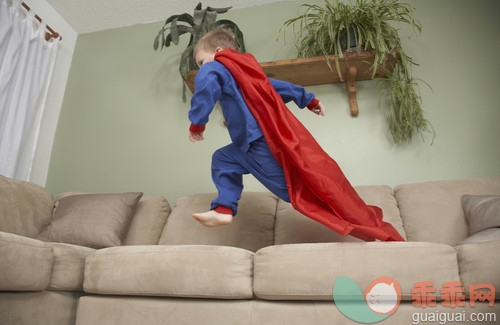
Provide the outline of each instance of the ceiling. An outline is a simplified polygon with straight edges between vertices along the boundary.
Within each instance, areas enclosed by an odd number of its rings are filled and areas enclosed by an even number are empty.
[[[186,13],[192,14],[195,7],[201,1],[197,0],[46,0],[66,21],[78,34],[86,33],[144,23],[160,21],[165,19],[172,15]],[[242,8],[261,5],[266,3],[281,2],[287,0],[211,0],[209,1],[202,1],[203,7],[209,6],[217,8],[225,7]]]

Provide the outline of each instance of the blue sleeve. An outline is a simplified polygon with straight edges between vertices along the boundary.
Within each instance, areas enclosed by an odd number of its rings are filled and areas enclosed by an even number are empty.
[[[195,125],[203,125],[207,124],[209,120],[209,116],[213,109],[221,94],[221,87],[219,75],[215,70],[210,68],[209,63],[205,63],[199,70],[195,78],[195,87],[191,102],[191,107],[188,114],[189,116],[189,120]]]
[[[305,89],[301,86],[297,85],[287,82],[275,79],[269,78],[270,82],[278,93],[282,98],[285,103],[287,103],[293,100],[299,108],[303,108],[310,104],[315,98],[314,93],[307,93]]]

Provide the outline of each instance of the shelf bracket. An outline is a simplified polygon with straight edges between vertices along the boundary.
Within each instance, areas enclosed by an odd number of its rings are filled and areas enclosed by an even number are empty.
[[[355,80],[357,71],[356,66],[352,65],[354,66],[349,66],[348,70],[347,81],[347,89],[349,98],[349,102],[350,106],[351,116],[357,116],[359,111],[356,94],[356,87]]]

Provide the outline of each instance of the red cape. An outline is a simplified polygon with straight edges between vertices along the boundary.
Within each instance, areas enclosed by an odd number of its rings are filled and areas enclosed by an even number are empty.
[[[320,223],[345,236],[349,234],[367,241],[378,239],[385,241],[404,241],[400,234],[388,223],[382,221],[382,211],[379,207],[366,205],[346,178],[336,162],[326,153],[322,149],[305,127],[288,109],[280,96],[271,84],[261,67],[252,55],[248,53],[243,54],[230,49],[226,49],[215,54],[215,59],[221,63],[230,71],[240,88],[248,107],[260,126],[272,153],[278,162],[283,168],[290,199],[294,208],[306,216]]]

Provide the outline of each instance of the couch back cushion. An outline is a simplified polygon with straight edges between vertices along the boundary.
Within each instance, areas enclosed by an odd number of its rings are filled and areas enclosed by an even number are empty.
[[[138,203],[136,211],[123,242],[124,245],[156,245],[158,242],[171,210],[170,204],[164,197],[158,196],[143,196]]]
[[[35,238],[41,231],[46,226],[50,223],[52,215],[53,205],[53,198],[51,193],[46,189],[34,184],[5,177],[0,174],[0,231],[12,233],[28,237]]]
[[[199,194],[178,198],[159,241],[159,245],[220,245],[238,247],[254,252],[262,248],[273,244],[275,216],[278,198],[271,193],[251,192],[244,192],[238,205],[238,213],[229,225],[212,228],[208,228],[202,225],[192,217],[193,213],[209,211],[212,200],[216,197],[216,193],[208,194]]]
[[[407,236],[409,241],[423,241],[456,245],[469,236],[469,231],[462,205],[462,195],[500,195],[500,177],[485,178],[458,180],[426,182],[413,184],[398,185],[394,190]]]
[[[276,215],[275,244],[307,243],[330,242],[352,242],[361,240],[351,236],[343,236],[335,232],[329,228],[305,216],[294,209],[291,204],[280,200]],[[357,186],[354,188],[367,205],[376,205],[382,209],[384,216],[383,220],[392,224],[401,235],[405,237],[402,222],[394,195],[391,187],[384,185],[379,186]]]
[[[166,221],[171,210],[170,206],[166,199],[160,196],[143,196],[141,192],[139,201],[134,204],[131,218],[128,219],[123,235],[120,235],[119,245],[152,245],[157,244]],[[108,213],[110,218],[112,213],[116,214],[118,210],[122,209],[120,197],[129,195],[133,193],[111,194],[91,194],[83,192],[66,192],[58,195],[55,204],[55,209],[56,215],[62,200],[73,198],[78,199],[76,203],[80,202],[79,198],[86,198],[89,209],[82,210],[82,206],[74,207],[72,209],[80,209],[72,212],[81,218],[89,217],[87,214],[102,214],[106,218]],[[54,238],[49,238],[44,229],[39,239],[46,241],[54,241],[68,243],[75,243],[75,242]],[[101,232],[100,237],[105,239],[115,234],[118,229],[109,228],[105,230],[101,228]],[[106,201],[102,198],[106,198],[109,196],[111,200],[116,196],[117,200],[109,203],[114,203],[114,207],[106,205]],[[80,244],[90,247],[94,246],[82,244],[85,240],[85,232],[80,231]],[[69,229],[68,233],[72,231],[79,232],[79,229]],[[101,247],[116,246],[111,245],[101,245]],[[92,233],[91,228],[86,231]],[[108,208],[113,210],[107,211]],[[73,224],[78,227],[77,223]]]

